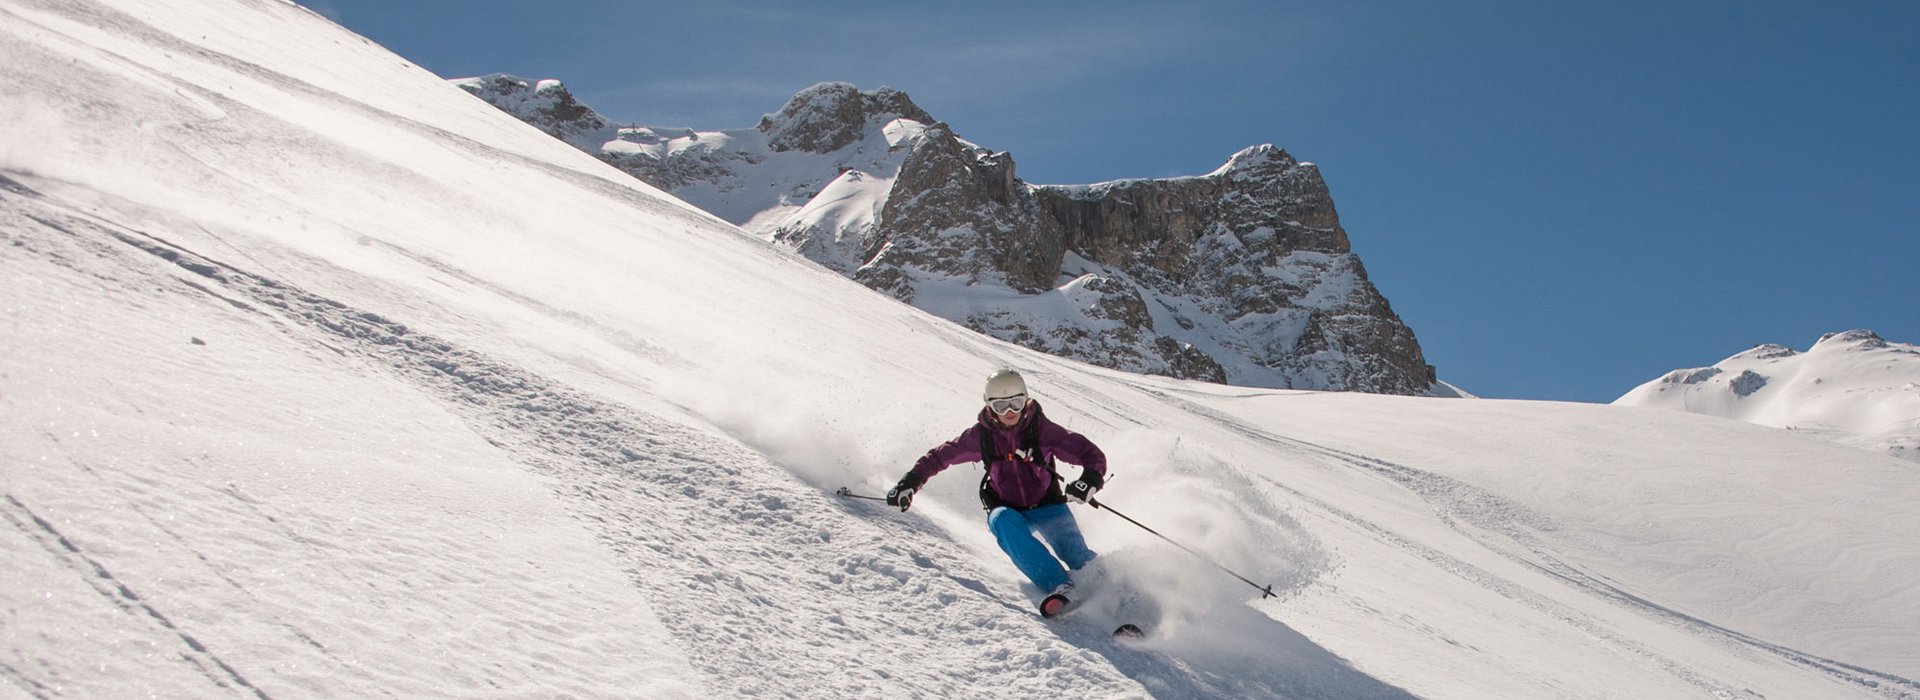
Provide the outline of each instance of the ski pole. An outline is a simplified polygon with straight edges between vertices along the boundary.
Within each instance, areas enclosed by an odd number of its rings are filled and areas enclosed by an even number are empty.
[[[1101,509],[1113,514],[1169,543],[1193,556],[1206,562],[1263,593],[1262,599],[1277,596],[1270,585],[1263,587],[1197,551],[1175,541],[1132,518],[1102,503],[1097,498],[1088,497],[1087,504],[1097,509]],[[1052,476],[1059,484],[1067,481],[1059,474],[1053,471]],[[1108,475],[1109,481],[1113,475]]]
[[[879,497],[856,494],[852,492],[849,488],[843,486],[833,493],[838,496],[848,498],[880,501],[884,502],[886,499],[883,497]]]
[[[1243,582],[1263,592],[1262,600],[1269,597],[1276,597],[1271,585],[1263,587],[1206,556],[1190,548],[1175,541],[1130,517],[1101,503],[1097,499],[1089,498],[1087,503],[1097,509],[1101,509],[1113,514],[1200,559]]]

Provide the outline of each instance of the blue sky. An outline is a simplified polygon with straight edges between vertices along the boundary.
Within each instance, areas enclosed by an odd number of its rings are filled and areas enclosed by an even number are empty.
[[[1605,402],[1673,368],[1708,365],[1762,341],[1804,349],[1825,332],[1871,327],[1892,341],[1920,343],[1920,24],[1920,2],[1231,2],[707,3],[307,0],[302,3],[445,78],[499,72],[564,80],[580,99],[613,119],[659,126],[746,128],[808,84],[832,80],[898,88],[972,142],[1012,153],[1024,180],[1056,184],[1206,173],[1244,146],[1271,142],[1322,168],[1357,253],[1445,379],[1485,397]]]

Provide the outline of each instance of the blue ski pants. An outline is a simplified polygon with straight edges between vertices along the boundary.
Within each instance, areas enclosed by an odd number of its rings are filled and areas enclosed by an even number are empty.
[[[1055,504],[1035,508],[1024,512],[1005,507],[994,508],[988,515],[988,525],[1002,550],[1006,552],[1018,569],[1045,593],[1070,580],[1067,569],[1078,570],[1098,556],[1088,548],[1073,516],[1066,504]],[[1040,538],[1045,538],[1046,546],[1041,543]]]

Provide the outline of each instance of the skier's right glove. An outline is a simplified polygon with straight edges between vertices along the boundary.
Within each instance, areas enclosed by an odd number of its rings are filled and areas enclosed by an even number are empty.
[[[909,509],[916,491],[916,485],[909,479],[904,478],[891,489],[887,493],[885,502],[891,506],[897,506],[902,513]]]
[[[909,487],[905,488],[897,486],[887,492],[886,499],[886,503],[891,506],[897,506],[903,513],[910,508],[913,497],[915,493],[915,489]]]

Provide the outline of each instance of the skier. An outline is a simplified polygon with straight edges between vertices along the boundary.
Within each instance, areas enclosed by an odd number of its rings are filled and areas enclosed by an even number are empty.
[[[1085,503],[1102,486],[1107,468],[1104,453],[1086,438],[1046,419],[1038,402],[1030,399],[1022,376],[1006,368],[989,377],[983,396],[986,404],[975,423],[954,439],[931,450],[887,493],[886,502],[906,511],[916,491],[931,477],[956,464],[980,460],[986,470],[979,491],[990,531],[1019,570],[1047,595],[1041,605],[1042,616],[1053,617],[1066,609],[1073,586],[1069,570],[1080,570],[1097,556],[1088,548],[1066,501]],[[1082,468],[1081,475],[1062,491],[1054,466],[1055,456]]]

